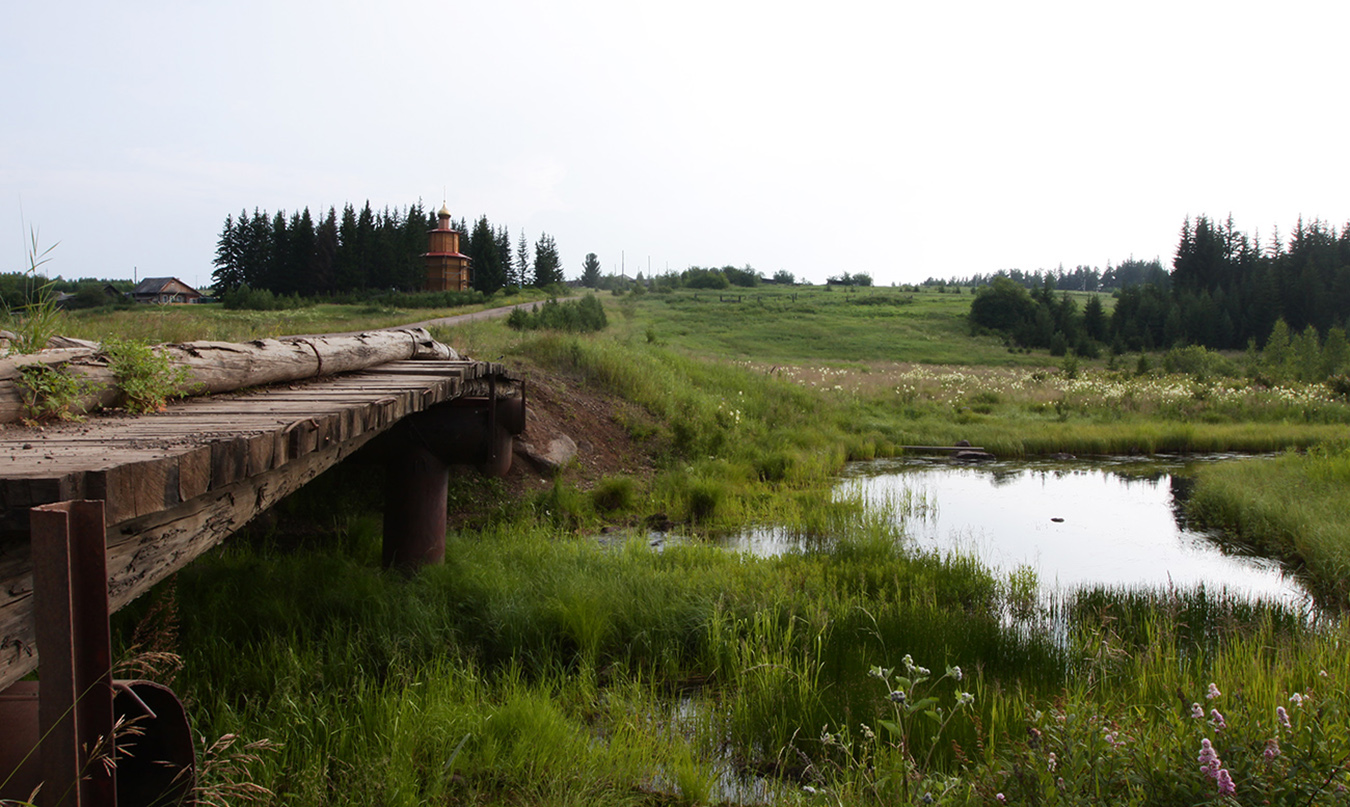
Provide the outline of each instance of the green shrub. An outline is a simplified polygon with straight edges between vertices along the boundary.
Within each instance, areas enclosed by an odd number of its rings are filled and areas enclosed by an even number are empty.
[[[65,367],[36,362],[19,366],[16,387],[28,417],[34,421],[55,420],[82,420],[83,411],[80,399],[89,392],[89,383],[85,378],[72,372]]]
[[[269,311],[297,309],[309,304],[296,295],[277,295],[268,289],[252,289],[246,283],[227,292],[222,296],[222,307],[228,310],[252,310]]]
[[[110,339],[101,344],[101,350],[109,358],[109,366],[124,397],[124,404],[131,413],[144,413],[162,410],[169,398],[186,394],[190,374],[187,366],[174,366],[167,356],[154,350],[150,345],[129,340]]]
[[[1231,360],[1216,352],[1200,346],[1193,345],[1170,349],[1163,357],[1162,366],[1167,373],[1186,373],[1201,379],[1212,377],[1233,377],[1238,375],[1238,368]]]
[[[579,301],[559,302],[556,298],[533,306],[527,311],[523,308],[515,308],[507,318],[507,326],[515,330],[552,330],[576,333],[601,331],[609,325],[603,306],[594,294],[588,294]]]

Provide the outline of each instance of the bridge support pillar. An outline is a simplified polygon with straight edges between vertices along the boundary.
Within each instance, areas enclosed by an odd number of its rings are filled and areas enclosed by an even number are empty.
[[[386,464],[386,493],[383,524],[383,562],[386,567],[412,572],[423,566],[442,563],[445,555],[449,466],[425,446],[417,443],[407,443]]]

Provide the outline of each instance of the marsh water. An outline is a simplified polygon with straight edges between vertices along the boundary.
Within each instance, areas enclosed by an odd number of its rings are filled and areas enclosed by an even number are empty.
[[[916,548],[973,555],[1003,575],[1027,567],[1035,571],[1043,592],[1085,586],[1225,590],[1255,598],[1278,600],[1294,606],[1307,606],[1312,600],[1296,579],[1275,561],[1242,553],[1215,534],[1190,527],[1181,507],[1197,463],[1225,461],[1224,457],[1099,458],[1088,460],[996,462],[962,465],[939,457],[895,459],[853,464],[842,474],[837,495],[860,495],[871,507],[891,513]],[[776,529],[744,532],[730,543],[733,547],[760,555],[801,549],[801,540]]]

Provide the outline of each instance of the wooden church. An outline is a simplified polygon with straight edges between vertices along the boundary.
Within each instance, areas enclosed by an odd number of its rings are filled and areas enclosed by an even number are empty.
[[[460,233],[453,228],[449,208],[443,204],[438,213],[438,226],[430,231],[429,252],[425,253],[426,283],[426,291],[469,291],[472,287],[472,275],[469,257],[460,253]]]

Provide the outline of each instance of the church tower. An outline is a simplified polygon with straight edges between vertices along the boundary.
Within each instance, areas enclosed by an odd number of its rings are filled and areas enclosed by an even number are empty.
[[[450,211],[444,204],[438,213],[439,226],[429,231],[429,252],[424,255],[426,270],[426,291],[467,291],[471,289],[472,280],[469,257],[460,253],[460,233],[452,228]]]

